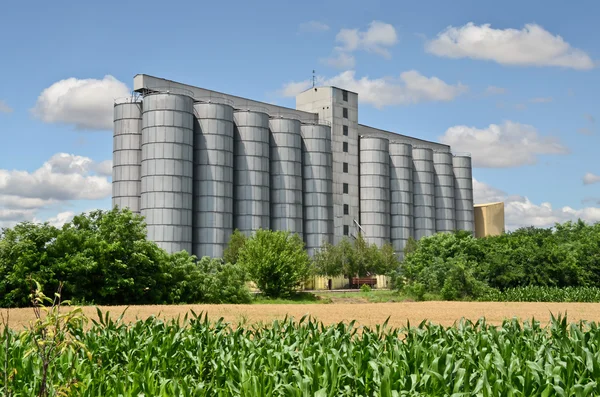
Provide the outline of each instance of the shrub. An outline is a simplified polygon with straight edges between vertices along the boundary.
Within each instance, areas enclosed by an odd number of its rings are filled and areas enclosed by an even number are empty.
[[[224,251],[223,256],[223,260],[227,263],[236,264],[238,260],[240,251],[244,246],[247,240],[247,237],[237,229],[236,229],[231,236],[227,247]]]
[[[309,272],[309,258],[304,248],[304,243],[298,235],[283,231],[275,231],[259,229],[255,234],[246,241],[244,247],[240,250],[238,262],[246,271],[249,277],[257,286],[265,296],[276,298],[289,296],[307,277]]]
[[[351,242],[347,239],[343,239],[338,245],[324,244],[318,252],[314,255],[312,266],[312,272],[317,275],[321,275],[333,277],[341,275],[348,277],[365,277],[377,274],[382,275],[388,274],[398,269],[400,262],[391,244],[386,244],[380,248],[374,244],[370,244],[359,234],[355,240]]]

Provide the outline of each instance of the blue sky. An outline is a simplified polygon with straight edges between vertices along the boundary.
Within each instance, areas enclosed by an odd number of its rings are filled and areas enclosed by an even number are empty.
[[[0,227],[24,220],[49,221],[59,224],[77,212],[110,207],[110,180],[112,99],[131,89],[134,74],[144,73],[294,108],[294,93],[308,84],[314,68],[322,84],[335,83],[360,93],[359,122],[426,139],[449,142],[455,150],[473,153],[476,195],[478,202],[505,200],[509,228],[526,225],[549,226],[555,222],[579,217],[600,222],[600,166],[596,156],[600,121],[600,52],[599,1],[568,2],[553,1],[503,2],[459,1],[425,1],[229,2],[159,1],[133,2],[40,2],[35,6],[16,1],[0,7],[1,56],[0,101]]]

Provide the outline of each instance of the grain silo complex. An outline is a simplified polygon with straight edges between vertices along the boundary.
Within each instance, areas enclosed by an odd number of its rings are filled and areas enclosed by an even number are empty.
[[[114,109],[113,182],[113,206],[126,207],[144,216],[148,227],[148,237],[169,252],[185,250],[197,256],[221,257],[235,228],[248,235],[259,228],[290,231],[302,237],[311,256],[325,242],[334,244],[360,233],[370,242],[381,245],[389,241],[400,254],[410,237],[417,239],[442,231],[463,230],[474,232],[473,188],[470,156],[463,154],[453,154],[449,146],[358,124],[358,94],[336,87],[314,87],[296,96],[296,109],[277,106],[146,75],[135,75],[134,89],[140,97],[116,101]]]

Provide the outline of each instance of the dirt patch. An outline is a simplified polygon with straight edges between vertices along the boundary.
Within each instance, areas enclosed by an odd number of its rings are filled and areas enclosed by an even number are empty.
[[[500,324],[504,318],[516,317],[524,321],[533,317],[545,324],[550,320],[550,314],[567,313],[570,321],[587,320],[600,322],[600,303],[501,303],[465,302],[411,302],[389,303],[349,303],[345,302],[322,305],[286,304],[271,305],[267,304],[255,305],[185,305],[163,306],[158,305],[140,306],[130,306],[124,317],[125,321],[133,321],[147,318],[152,315],[167,318],[182,317],[192,309],[197,313],[208,313],[210,319],[216,320],[222,316],[227,322],[268,323],[276,319],[282,319],[287,315],[299,319],[306,314],[326,323],[356,320],[359,325],[372,325],[383,323],[390,316],[389,325],[398,327],[406,325],[407,319],[413,326],[425,319],[439,324],[450,325],[462,317],[474,320],[485,317],[489,323]],[[20,329],[34,317],[31,309],[10,309],[10,327]],[[124,311],[126,306],[101,307],[102,312],[109,311],[114,319]],[[84,307],[84,313],[91,318],[96,318],[96,307]]]
[[[329,299],[330,303],[337,304],[359,304],[370,303],[367,298],[362,297],[358,296],[359,297],[331,297],[326,299]]]

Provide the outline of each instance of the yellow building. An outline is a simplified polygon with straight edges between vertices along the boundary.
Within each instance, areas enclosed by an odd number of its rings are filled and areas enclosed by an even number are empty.
[[[495,236],[504,233],[505,227],[504,202],[496,202],[494,203],[478,204],[474,206],[475,230],[475,237],[479,238],[489,236]]]

